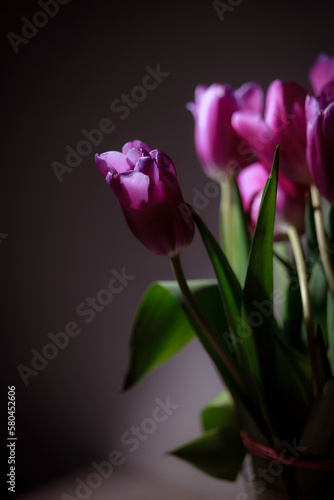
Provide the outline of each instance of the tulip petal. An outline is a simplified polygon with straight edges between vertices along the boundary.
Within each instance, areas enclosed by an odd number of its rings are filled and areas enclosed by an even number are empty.
[[[309,78],[313,89],[316,94],[321,92],[321,91],[325,85],[334,80],[334,58],[329,56],[326,54],[320,54],[312,66],[309,72]]]
[[[147,158],[148,154],[149,153],[141,148],[134,147],[134,148],[129,149],[126,156],[128,164],[132,167],[130,168],[134,168],[137,162],[141,157],[146,156]]]
[[[200,84],[201,85],[197,85],[195,89],[195,101],[196,101],[201,98],[207,89],[208,87],[206,85]]]
[[[143,204],[147,204],[149,199],[149,192],[150,178],[141,172],[129,171],[118,175],[114,175],[110,183],[110,185],[118,199],[122,208],[124,206],[136,210],[140,210]]]
[[[306,113],[309,118],[307,132],[307,157],[312,177],[314,182],[322,196],[332,203],[334,203],[334,145],[333,141],[334,133],[334,101],[323,110],[320,106],[316,98],[308,98],[306,105]]]
[[[307,157],[312,177],[314,182],[317,186],[321,193],[322,190],[323,182],[323,171],[322,167],[323,161],[323,150],[322,146],[323,136],[323,116],[324,114],[322,110],[320,110],[311,117],[308,123],[307,132]],[[311,101],[309,108],[314,107],[314,103]]]
[[[165,153],[158,149],[154,149],[156,150],[151,151],[150,155],[155,161],[159,166],[159,170],[160,174],[164,179],[174,183],[176,178],[177,178],[177,174],[174,166],[172,161]]]
[[[167,186],[166,180],[162,172],[162,168],[159,162],[149,156],[150,157],[143,157],[139,159],[134,169],[134,170],[142,173],[149,177],[151,180],[149,192],[150,203],[159,203],[165,196],[165,183]],[[175,175],[172,180],[175,182]]]
[[[268,171],[260,163],[256,162],[243,169],[238,176],[238,183],[245,211],[248,212],[250,211],[255,197],[258,193],[262,191],[268,177]]]
[[[121,173],[130,170],[130,166],[126,160],[126,156],[118,151],[109,151],[96,156],[95,160],[97,164],[104,176],[109,172],[114,172]]]
[[[195,120],[197,119],[197,107],[195,103],[194,102],[190,102],[186,104],[186,109],[188,109],[192,114]]]
[[[252,111],[262,114],[264,102],[264,96],[262,88],[258,84],[254,82],[250,82],[243,84],[240,88],[235,91],[235,95],[239,103],[239,108]]]
[[[322,109],[326,108],[327,106],[333,102],[334,98],[334,81],[330,82],[324,86],[320,94],[317,95],[317,99],[319,100],[319,104]]]
[[[125,155],[127,155],[128,151],[133,148],[140,148],[144,150],[148,153],[151,151],[151,148],[141,141],[139,140],[134,140],[126,143],[122,148],[122,153]]]
[[[112,180],[115,173],[117,174],[116,172],[112,173],[113,172],[108,172],[105,178],[105,179],[108,184],[110,188],[111,186]]]
[[[240,151],[241,139],[235,132],[231,126],[231,117],[238,109],[238,103],[233,91],[229,85],[212,84],[205,92],[201,99],[198,117],[195,123],[195,144],[197,153],[204,169],[209,176],[216,179],[225,178],[230,175],[232,170],[240,169],[248,162],[246,158]]]
[[[304,114],[305,100],[308,92],[303,87],[296,83],[292,82],[283,82],[276,80],[268,87],[266,102],[265,121],[272,131],[278,135],[283,131],[290,126],[295,129],[298,127],[298,130],[296,130],[295,135],[303,135],[306,126]]]
[[[311,180],[306,159],[306,128],[305,103],[307,95],[307,91],[299,84],[292,82],[283,82],[276,80],[269,86],[266,99],[265,121],[273,136],[273,141],[275,146],[280,144],[280,170],[285,177],[289,178],[293,181],[302,184],[309,184]]]
[[[265,117],[265,121],[271,129],[278,132],[287,125],[286,111],[285,106],[285,99],[283,82],[279,80],[274,80],[269,86],[267,91],[266,102]]]
[[[121,208],[129,227],[134,235],[151,251],[156,254],[173,256],[178,254],[191,243],[194,233],[194,224],[191,215],[180,211],[180,204],[184,205],[182,195],[178,187],[174,186],[173,193],[169,189],[163,196],[158,199],[151,195],[153,182],[146,176],[140,172],[133,172],[119,175],[122,185],[113,190],[118,197]],[[141,188],[139,194],[136,192],[138,181],[142,182]],[[135,196],[138,203],[132,203]],[[118,180],[113,178],[115,184]]]
[[[301,234],[304,229],[305,199],[305,190],[291,182],[279,174],[277,190],[276,211],[274,234],[275,242],[286,238],[286,232],[287,226],[293,224]],[[259,163],[253,163],[241,171],[238,177],[238,183],[244,208],[249,220],[250,228],[254,230],[257,222],[263,191],[265,185],[268,177],[268,172],[266,168]]]
[[[325,176],[325,187],[323,191],[325,198],[334,204],[334,144],[333,140],[334,136],[334,103],[332,103],[324,110],[323,129],[324,140],[323,147],[323,151],[324,161],[322,166]]]
[[[207,86],[200,84],[202,85],[198,85],[195,89],[195,102],[190,102],[186,104],[186,108],[192,113],[195,120],[198,118],[198,112],[201,102],[201,100],[207,88]]]
[[[274,136],[272,132],[259,114],[251,111],[240,111],[234,113],[232,117],[232,125],[234,129],[250,146],[254,151],[258,157],[265,166],[270,169],[274,154],[276,145],[274,141]]]
[[[308,126],[309,127],[311,122],[316,116],[319,112],[321,108],[320,107],[318,99],[313,96],[309,95],[306,97],[305,104],[305,108],[306,118]]]
[[[148,176],[153,180],[158,180],[159,178],[159,173],[158,168],[154,160],[149,156],[143,156],[145,157],[140,157],[136,163],[134,170],[142,173]]]
[[[95,161],[100,171],[105,178],[107,178],[107,176],[110,172],[112,174],[117,172],[115,168],[108,163],[104,158],[103,160],[103,154],[101,155],[96,154],[95,157]]]

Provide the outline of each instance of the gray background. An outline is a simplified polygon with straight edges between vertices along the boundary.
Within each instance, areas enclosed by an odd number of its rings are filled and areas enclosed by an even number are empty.
[[[175,357],[170,363],[149,376],[137,387],[123,395],[118,393],[126,364],[129,334],[136,307],[145,288],[155,279],[172,279],[168,259],[151,255],[128,231],[116,200],[94,164],[94,153],[119,148],[127,141],[138,137],[152,147],[164,149],[174,161],[186,200],[193,203],[194,189],[204,193],[209,181],[202,172],[193,147],[193,118],[184,105],[192,99],[197,83],[228,82],[236,87],[249,80],[259,81],[265,89],[274,78],[295,80],[309,88],[307,73],[317,54],[322,51],[333,54],[333,2],[244,0],[220,21],[211,1],[143,2],[85,1],[71,0],[15,54],[7,38],[8,32],[21,33],[23,15],[30,19],[40,8],[37,2],[7,2],[2,17],[3,76],[1,97],[2,139],[0,233],[9,235],[0,239],[2,356],[2,405],[1,434],[6,435],[6,397],[8,385],[15,385],[17,398],[17,486],[21,493],[66,474],[72,487],[82,465],[89,471],[91,462],[106,459],[112,449],[121,447],[120,435],[152,414],[155,399],[168,397],[181,406],[134,454],[123,449],[127,459],[121,473],[131,475],[133,470],[156,477],[162,474],[163,480],[205,491],[224,491],[225,485],[207,478],[186,465],[162,454],[199,434],[198,411],[222,387],[210,362],[195,341]],[[49,342],[47,334],[60,332],[68,321],[77,321],[82,330],[38,376],[31,376],[27,388],[16,370],[19,364],[30,366],[33,347],[39,351]],[[113,121],[115,129],[59,183],[51,165],[54,160],[64,164],[67,144],[74,148],[84,138],[81,131],[94,129],[105,116]],[[88,325],[76,314],[76,307],[88,296],[94,297],[109,282],[111,270],[123,269],[136,278]],[[158,63],[170,75],[123,119],[110,109],[111,102],[141,83],[148,65],[154,68]],[[212,271],[197,236],[183,258],[188,278],[212,277]],[[201,214],[217,235],[219,196],[209,200]]]

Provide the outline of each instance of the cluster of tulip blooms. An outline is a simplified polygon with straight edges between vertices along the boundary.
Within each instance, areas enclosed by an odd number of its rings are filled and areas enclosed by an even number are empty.
[[[334,280],[333,263],[334,231],[334,59],[322,53],[311,67],[309,75],[314,95],[297,83],[275,80],[269,87],[265,99],[261,86],[250,81],[234,91],[228,83],[196,87],[195,102],[187,104],[195,119],[195,147],[204,172],[221,185],[221,245],[217,242],[194,209],[184,201],[172,160],[159,149],[153,150],[139,140],[126,143],[121,152],[111,151],[96,156],[96,163],[117,198],[130,230],[153,253],[170,257],[177,282],[157,282],[149,288],[137,312],[131,337],[129,365],[123,388],[129,388],[184,346],[196,334],[224,380],[227,389],[202,411],[203,436],[173,453],[217,478],[234,480],[240,472],[245,453],[252,455],[255,478],[261,477],[259,470],[274,459],[281,468],[269,487],[287,498],[333,499],[334,441]],[[185,280],[179,255],[192,243],[196,225],[216,273],[216,280]],[[287,277],[279,295],[274,287],[274,269]],[[288,440],[298,443],[298,454],[281,453]],[[259,498],[264,498],[269,485],[258,489]],[[297,275],[298,287],[290,286]]]

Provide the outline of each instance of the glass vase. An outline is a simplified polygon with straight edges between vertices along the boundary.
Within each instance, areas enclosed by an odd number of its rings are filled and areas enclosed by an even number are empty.
[[[334,500],[334,471],[330,471],[307,469],[290,465],[284,465],[277,460],[268,460],[254,455],[248,454],[245,460],[242,473],[244,485],[244,491],[237,496],[235,500]]]

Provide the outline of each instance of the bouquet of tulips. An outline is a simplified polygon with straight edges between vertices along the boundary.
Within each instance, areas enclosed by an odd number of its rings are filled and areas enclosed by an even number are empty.
[[[248,476],[257,498],[274,498],[334,500],[334,277],[334,58],[321,54],[315,62],[309,74],[314,95],[295,82],[274,81],[267,90],[264,113],[264,95],[259,85],[250,81],[234,91],[227,83],[196,87],[195,102],[188,105],[195,118],[195,145],[199,159],[206,174],[221,185],[220,242],[216,240],[196,211],[184,201],[172,161],[162,150],[152,149],[138,140],[126,143],[121,152],[111,151],[96,156],[96,163],[117,198],[130,230],[150,251],[170,258],[176,281],[156,282],[147,290],[136,314],[131,335],[129,364],[123,387],[129,389],[149,372],[166,361],[196,335],[211,358],[226,388],[201,411],[203,435],[171,452],[212,476],[226,480],[236,480],[247,454],[254,470]],[[196,227],[200,235],[215,272],[216,280],[186,280],[179,255],[192,243]],[[248,494],[241,492],[236,500],[248,500]]]

